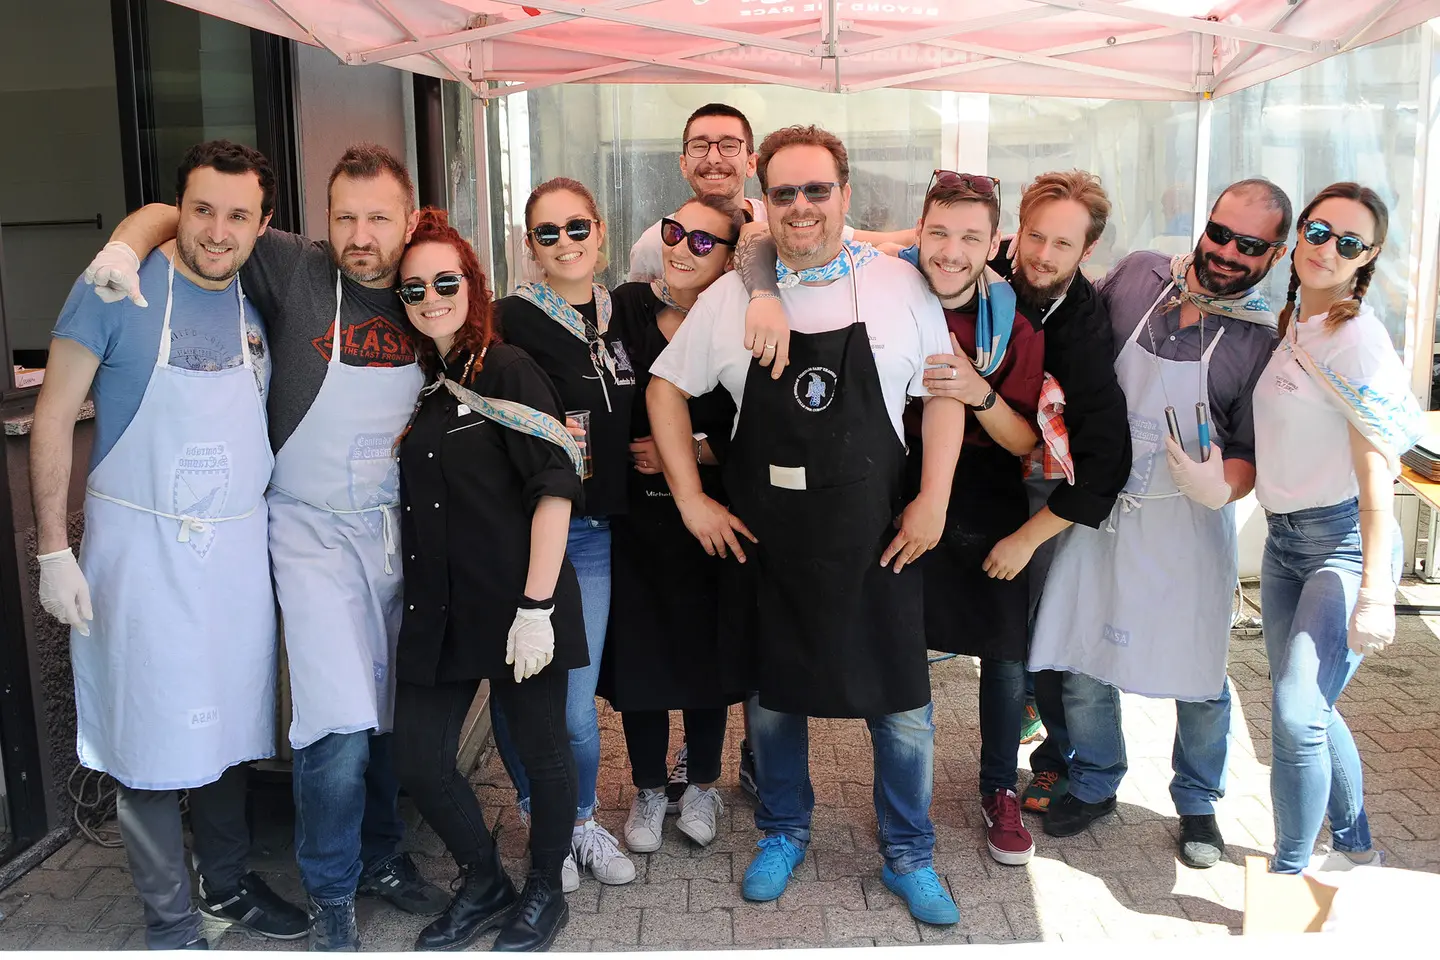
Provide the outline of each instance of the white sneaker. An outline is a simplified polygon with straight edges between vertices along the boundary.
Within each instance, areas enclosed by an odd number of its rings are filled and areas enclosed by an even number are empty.
[[[666,812],[667,799],[663,790],[643,789],[637,793],[624,829],[625,846],[632,852],[645,853],[653,852],[661,848],[663,823]]]
[[[594,877],[602,883],[613,885],[627,884],[635,879],[636,871],[634,866],[620,849],[617,841],[608,831],[591,819],[582,826],[576,828],[572,835],[572,848],[575,860],[580,869],[588,868]]]
[[[723,801],[715,788],[702,789],[691,783],[680,800],[681,811],[677,824],[680,831],[697,843],[703,846],[712,842],[717,832],[717,821],[724,811]]]
[[[562,892],[567,894],[577,891],[580,885],[580,876],[573,853],[567,855],[562,865]]]
[[[1337,851],[1325,845],[1320,851],[1313,855],[1305,872],[1342,872],[1360,868],[1378,868],[1384,865],[1384,851],[1374,850],[1353,853],[1345,851]]]

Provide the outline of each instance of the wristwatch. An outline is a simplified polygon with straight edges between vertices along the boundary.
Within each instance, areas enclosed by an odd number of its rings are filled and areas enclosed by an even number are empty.
[[[995,403],[997,398],[997,391],[992,387],[983,401],[979,404],[969,405],[971,409],[982,412],[991,409]]]
[[[707,438],[708,434],[701,432],[691,434],[694,441],[695,456],[697,464],[700,464],[703,450],[703,443]]]

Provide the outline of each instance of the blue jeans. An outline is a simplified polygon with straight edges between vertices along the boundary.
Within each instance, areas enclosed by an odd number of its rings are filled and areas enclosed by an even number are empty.
[[[979,691],[980,761],[979,784],[982,796],[1016,788],[1019,742],[1024,720],[1026,673],[1024,662],[981,658]]]
[[[1372,847],[1364,805],[1362,768],[1354,738],[1335,704],[1362,659],[1347,647],[1348,626],[1361,582],[1362,558],[1357,501],[1267,517],[1268,532],[1262,569],[1262,620],[1273,691],[1271,788],[1277,849],[1270,870],[1281,873],[1297,873],[1306,867],[1327,813],[1335,850],[1363,853]],[[1399,531],[1392,535],[1392,572],[1397,585],[1402,565]]]
[[[1047,727],[1047,735],[1068,761],[1069,792],[1084,802],[1097,803],[1115,795],[1128,769],[1118,689],[1097,679],[1070,672],[1062,673],[1063,726]],[[1172,751],[1172,779],[1169,790],[1179,816],[1213,815],[1215,801],[1224,796],[1232,700],[1228,677],[1220,695],[1211,701],[1176,701],[1177,725]]]
[[[576,572],[580,586],[589,665],[569,671],[566,721],[578,779],[576,820],[586,820],[593,816],[596,806],[596,791],[600,759],[600,738],[595,700],[608,621],[611,590],[611,534],[609,518],[580,517],[571,519],[566,554]],[[530,784],[523,765],[514,746],[502,711],[492,709],[492,726],[498,753],[516,788],[520,808],[528,814],[530,807]]]
[[[934,828],[929,814],[933,785],[933,703],[913,710],[866,720],[873,742],[874,772],[874,799],[882,855],[895,872],[902,875],[933,864]],[[753,699],[747,703],[750,745],[754,753],[759,801],[755,815],[756,827],[768,835],[783,834],[803,850],[808,846],[814,799],[808,764],[808,718],[802,715],[776,712],[763,708]]]
[[[391,762],[391,735],[363,731],[349,734],[332,733],[293,754],[293,790],[296,809],[296,857],[306,892],[321,905],[341,902],[354,896],[363,870],[394,854],[406,829],[398,811],[398,783]]]

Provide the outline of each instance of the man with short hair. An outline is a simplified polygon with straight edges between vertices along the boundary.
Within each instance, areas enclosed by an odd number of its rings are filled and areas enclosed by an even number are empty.
[[[1255,479],[1252,392],[1273,350],[1275,320],[1257,287],[1284,252],[1292,215],[1287,195],[1270,181],[1254,179],[1231,184],[1218,198],[1192,255],[1172,257],[1152,250],[1131,254],[1115,266],[1098,286],[1110,314],[1117,356],[1116,371],[1127,400],[1133,456],[1129,479],[1104,531],[1072,530],[1058,548],[1037,620],[1030,666],[1063,671],[1063,722],[1046,726],[1068,763],[1069,794],[1051,804],[1044,827],[1051,836],[1071,836],[1114,809],[1119,784],[1127,769],[1118,693],[1176,699],[1177,717],[1171,795],[1180,816],[1179,857],[1191,868],[1212,867],[1225,853],[1213,806],[1223,796],[1231,709],[1226,663],[1238,558],[1232,502],[1248,494]]]
[[[414,187],[405,164],[381,146],[357,143],[342,156],[329,178],[329,243],[272,230],[262,237],[240,278],[268,325],[277,372],[268,408],[275,463],[269,494],[271,563],[283,618],[294,708],[289,740],[295,750],[296,849],[301,875],[312,901],[311,948],[338,951],[359,947],[353,904],[358,887],[414,914],[439,914],[450,898],[422,878],[410,856],[396,851],[405,830],[397,809],[398,788],[389,755],[394,679],[391,667],[401,616],[402,583],[397,544],[398,479],[392,445],[408,420],[422,381],[406,316],[394,290],[398,264],[416,219]],[[115,241],[146,252],[174,230],[175,208],[153,204],[132,215],[117,228]],[[112,246],[91,266],[98,292],[135,291],[129,251]]]
[[[305,912],[281,899],[246,865],[250,843],[246,814],[248,762],[274,754],[274,691],[278,647],[267,550],[266,486],[272,473],[264,404],[270,378],[262,325],[236,277],[272,217],[276,180],[268,161],[254,149],[220,140],[192,146],[178,169],[176,236],[136,266],[134,287],[165,305],[147,312],[128,301],[105,303],[88,295],[78,278],[56,325],[32,429],[30,462],[44,609],[70,625],[80,762],[117,780],[117,817],[133,880],[144,908],[149,949],[208,949],[192,899],[181,820],[181,791],[188,790],[195,859],[204,911],[277,940],[303,937],[309,924]],[[76,418],[93,387],[97,429],[86,484],[84,536],[78,565],[67,543],[67,504]]]
[[[735,569],[721,625],[738,689],[756,689],[749,722],[760,791],[755,823],[766,833],[744,877],[743,895],[754,902],[778,899],[808,846],[813,800],[808,768],[809,716],[866,718],[874,741],[877,816],[885,862],[882,880],[925,923],[952,924],[959,914],[933,868],[934,829],[928,814],[933,780],[933,722],[918,571],[911,564],[940,539],[963,428],[963,407],[953,398],[927,396],[923,382],[927,356],[948,352],[943,315],[914,269],[865,245],[843,241],[842,228],[850,197],[848,156],[839,138],[814,126],[776,130],[761,146],[757,166],[779,259],[775,267],[784,303],[794,319],[794,375],[775,380],[758,369],[742,342],[748,296],[738,275],[723,276],[703,294],[654,366],[647,401],[667,480],[684,522],[708,552],[734,553],[745,565]],[[687,397],[724,387],[740,408],[725,469],[733,513],[703,494],[694,460]],[[926,450],[918,496],[905,505],[902,413],[907,396],[923,397]]]

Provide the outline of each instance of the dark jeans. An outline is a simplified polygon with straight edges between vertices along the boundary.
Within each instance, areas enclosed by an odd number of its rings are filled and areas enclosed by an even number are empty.
[[[456,767],[460,730],[478,689],[478,679],[427,686],[397,682],[394,734],[394,763],[396,774],[428,824],[437,832],[458,865],[488,864],[495,844],[474,791]],[[489,682],[495,707],[505,714],[515,747],[530,777],[532,793],[530,844],[532,869],[558,887],[562,863],[569,852],[578,783],[566,725],[567,672],[548,668],[518,684],[508,675]]]
[[[640,789],[661,789],[667,785],[670,728],[668,711],[625,711],[621,714],[634,785]],[[685,741],[688,745],[687,764],[689,780],[694,783],[712,783],[719,779],[728,707],[683,710]]]
[[[982,795],[1016,789],[1019,741],[1024,719],[1026,665],[1021,661],[982,659],[979,686],[979,718],[981,737],[979,783]]]
[[[1062,696],[1064,673],[1059,671],[1043,670],[1033,673],[1036,709],[1047,731],[1046,738],[1033,751],[1030,758],[1031,771],[1037,774],[1048,771],[1068,776],[1068,738],[1066,733],[1065,712]]]
[[[117,818],[133,883],[141,899],[145,918],[147,947],[155,950],[180,948],[201,935],[200,916],[192,907],[190,874],[186,862],[180,807],[181,791],[136,790],[120,784],[117,793]],[[245,873],[251,839],[245,814],[249,767],[242,764],[228,768],[217,781],[188,790],[195,866],[210,894],[234,891]]]

